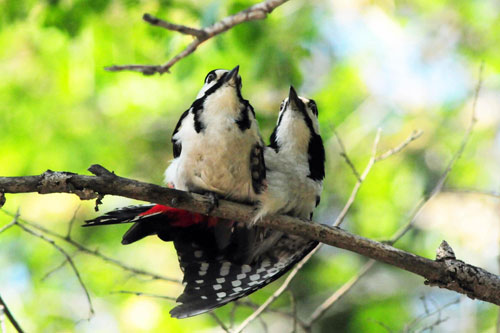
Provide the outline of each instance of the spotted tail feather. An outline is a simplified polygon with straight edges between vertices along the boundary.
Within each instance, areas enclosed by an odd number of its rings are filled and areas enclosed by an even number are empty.
[[[293,266],[310,252],[318,243],[295,236],[289,235],[283,235],[271,250],[260,256],[257,260],[250,264],[240,264],[232,260],[227,260],[230,254],[213,257],[212,251],[194,242],[174,241],[179,258],[180,266],[184,273],[184,280],[185,288],[182,295],[176,301],[181,304],[170,311],[171,317],[182,318],[194,316],[217,308],[230,302],[248,295],[262,288],[277,279],[290,270]]]

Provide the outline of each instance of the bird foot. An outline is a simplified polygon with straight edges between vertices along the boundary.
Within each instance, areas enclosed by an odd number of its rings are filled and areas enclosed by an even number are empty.
[[[207,215],[210,214],[213,210],[219,206],[219,195],[213,192],[206,192],[205,195],[208,200],[208,205],[209,205],[206,213]]]

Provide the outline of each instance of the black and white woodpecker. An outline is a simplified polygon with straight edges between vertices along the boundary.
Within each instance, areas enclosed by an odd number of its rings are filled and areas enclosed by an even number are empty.
[[[184,318],[203,313],[250,294],[272,282],[287,272],[299,261],[315,248],[318,242],[255,226],[262,231],[257,233],[260,237],[254,241],[249,249],[251,261],[243,263],[237,259],[242,256],[231,252],[213,252],[215,246],[206,243],[193,241],[174,242],[184,276],[185,289],[182,295],[176,300],[182,303],[170,311],[173,317]],[[291,86],[289,96],[282,102],[277,124],[271,136],[271,143],[265,150],[265,158],[267,170],[267,189],[258,196],[259,206],[255,220],[274,214],[285,214],[307,219],[312,218],[313,210],[319,203],[325,173],[324,169],[325,155],[323,143],[319,132],[318,111],[314,100],[297,96],[295,89]],[[232,242],[237,243],[240,238],[236,237]]]
[[[230,71],[218,69],[210,71],[205,77],[204,84],[190,108],[182,114],[172,135],[173,153],[174,158],[165,172],[165,180],[168,185],[177,189],[211,195],[216,200],[218,196],[234,201],[252,203],[256,201],[258,195],[262,193],[265,187],[266,170],[264,160],[264,144],[261,138],[253,107],[241,94],[242,80],[238,73],[239,65]],[[130,243],[156,232],[155,226],[136,223],[123,237],[123,243]],[[222,220],[217,225],[215,233],[220,248],[224,248],[228,244],[232,223]],[[248,247],[247,243],[253,240],[246,232],[240,240],[240,247]]]
[[[233,223],[227,244],[223,249],[219,245],[217,228],[220,223],[219,219],[159,205],[120,208],[92,221],[87,225],[97,225],[138,221],[123,237],[123,243],[127,244],[150,234],[157,234],[163,241],[173,241],[178,254],[180,265],[184,273],[185,292],[178,298],[179,305],[170,312],[173,317],[184,318],[203,313],[250,294],[280,277],[315,247],[317,242],[257,227],[248,229],[241,223]],[[325,155],[321,138],[319,134],[318,112],[314,101],[298,96],[291,86],[289,97],[285,99],[281,105],[277,125],[271,136],[271,145],[265,148],[265,157],[267,165],[267,187],[262,187],[255,197],[260,202],[256,219],[271,214],[287,214],[303,218],[310,218],[314,208],[319,202],[324,174]],[[167,180],[177,188],[176,177],[170,176],[171,166],[167,170]],[[143,229],[141,234],[130,237],[130,230],[139,227]],[[248,235],[256,235],[260,236],[248,243]],[[173,163],[179,163],[179,153]],[[198,97],[209,88],[203,88]],[[207,75],[206,84],[211,82]],[[179,171],[179,164],[173,170]]]
[[[211,192],[232,200],[244,202],[254,202],[265,186],[265,168],[263,156],[264,145],[260,135],[258,126],[253,108],[241,95],[241,78],[238,74],[239,65],[230,71],[224,70],[214,70],[208,73],[205,79],[205,83],[191,107],[181,117],[174,131],[172,138],[174,159],[165,172],[166,182],[172,184],[176,189],[197,192]]]

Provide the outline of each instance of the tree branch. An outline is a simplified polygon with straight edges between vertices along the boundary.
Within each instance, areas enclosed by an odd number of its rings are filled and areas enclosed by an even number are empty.
[[[500,305],[500,277],[456,259],[433,260],[400,250],[389,245],[358,236],[338,228],[316,223],[310,223],[306,220],[281,215],[267,217],[258,222],[259,226],[267,227],[284,232],[316,240],[329,245],[345,249],[400,268],[424,277],[429,285],[445,288],[482,300]],[[49,193],[93,193],[117,195],[134,199],[166,205],[199,213],[206,214],[211,207],[209,200],[204,196],[159,186],[117,176],[100,166],[95,165],[90,168],[97,176],[78,175],[73,173],[48,171],[38,176],[14,177],[0,177],[0,193],[24,193],[28,192]],[[222,218],[244,222],[251,221],[254,214],[254,207],[227,201],[221,200],[219,206],[211,211],[211,215]]]
[[[0,313],[5,313],[5,314],[11,323],[18,333],[22,333],[24,332],[19,324],[15,318],[10,311],[6,304],[3,300],[1,296],[0,297]]]
[[[263,19],[277,7],[289,0],[267,0],[252,6],[233,15],[226,17],[210,26],[205,28],[199,29],[171,23],[153,16],[147,13],[143,15],[143,20],[155,26],[161,27],[171,31],[178,32],[182,34],[194,36],[195,38],[186,48],[163,65],[115,65],[104,68],[109,71],[121,71],[125,70],[141,72],[145,75],[152,75],[156,73],[162,74],[169,71],[172,66],[180,60],[186,57],[192,53],[204,42],[244,22]]]
[[[86,297],[88,303],[89,309],[89,313],[88,320],[94,315],[94,310],[89,292],[85,284],[82,279],[80,274],[73,260],[69,254],[62,248],[58,245],[51,239],[44,236],[44,235],[32,230],[24,225],[17,221],[15,224],[16,225],[26,232],[48,243],[65,257],[65,259],[69,264],[75,275]]]
[[[176,279],[134,267],[128,265],[114,258],[108,256],[96,249],[91,249],[74,240],[70,237],[64,236],[35,223],[18,218],[19,222],[21,222],[48,235],[55,237],[75,247],[79,251],[96,257],[108,263],[121,268],[122,269],[138,275],[147,276],[154,280],[160,280],[177,283],[181,283],[181,281]],[[16,222],[12,222],[0,229],[0,232],[12,226]],[[0,210],[11,217],[16,215],[4,210]]]

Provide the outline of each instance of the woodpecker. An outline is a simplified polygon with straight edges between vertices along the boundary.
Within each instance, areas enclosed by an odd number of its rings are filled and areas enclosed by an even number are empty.
[[[204,84],[196,99],[188,110],[183,113],[174,131],[172,138],[174,159],[165,172],[166,182],[181,190],[203,193],[211,192],[228,199],[243,202],[254,202],[257,195],[261,193],[265,187],[266,172],[263,154],[264,150],[264,145],[260,134],[253,107],[241,95],[242,78],[238,75],[239,65],[230,71],[224,70],[214,70],[208,73],[205,79]]]
[[[318,242],[255,226],[251,232],[260,236],[248,248],[251,260],[245,264],[235,259],[233,252],[216,252],[214,248],[195,241],[188,237],[184,242],[174,242],[184,276],[185,289],[182,295],[176,300],[182,303],[170,311],[172,317],[183,318],[203,313],[250,294],[279,278],[317,246]],[[282,102],[277,123],[264,154],[267,168],[267,188],[258,197],[259,205],[255,221],[267,215],[278,214],[285,214],[306,219],[312,218],[312,212],[319,203],[324,176],[325,151],[319,131],[318,110],[314,100],[298,96],[294,88],[290,87],[289,96]],[[247,232],[235,222],[235,234]],[[237,244],[239,236],[229,244]]]
[[[172,135],[173,159],[165,172],[165,181],[167,185],[177,189],[205,194],[209,194],[216,205],[218,196],[239,202],[252,203],[266,187],[266,171],[264,159],[264,144],[260,134],[253,107],[241,96],[242,80],[238,74],[239,65],[230,71],[220,69],[212,70],[206,75],[203,86],[190,108],[181,115]],[[154,226],[137,223],[132,226],[124,236],[122,243],[129,244],[154,232]],[[220,220],[215,231],[219,247],[224,248],[229,242],[231,222]],[[253,238],[252,233],[248,233],[246,239],[240,238],[240,246],[245,247]],[[171,215],[178,213],[177,209],[173,212],[163,205],[155,208]],[[191,215],[197,222],[206,219],[203,215]]]
[[[325,152],[319,129],[317,102],[311,99],[297,96],[295,89],[291,86],[288,98],[281,103],[277,125],[271,135],[270,144],[265,150],[265,159],[267,168],[268,186],[267,190],[261,193],[258,198],[259,204],[259,209],[256,215],[255,221],[266,215],[279,214],[286,214],[302,218],[311,219],[313,210],[319,203],[322,190],[324,175]]]
[[[97,225],[130,222],[137,222],[123,237],[122,243],[128,244],[148,235],[155,234],[164,241],[173,241],[178,255],[181,268],[184,273],[185,292],[178,298],[179,305],[170,312],[173,317],[184,318],[203,313],[250,294],[275,280],[284,274],[316,246],[317,242],[259,227],[247,228],[245,224],[222,221],[225,230],[230,230],[229,238],[225,247],[220,247],[216,230],[221,223],[220,219],[160,205],[144,205],[146,206],[127,207],[113,211],[92,221],[88,221],[88,225]],[[318,204],[324,176],[324,149],[319,133],[318,112],[314,101],[297,96],[292,86],[289,95],[281,105],[277,125],[272,134],[270,146],[266,147],[264,153],[267,169],[267,187],[256,195],[259,205],[257,219],[270,214],[287,214],[303,218],[311,218],[314,207]],[[177,186],[175,180],[169,184]],[[172,163],[179,163],[177,157]],[[169,178],[167,169],[167,181],[175,178]]]

